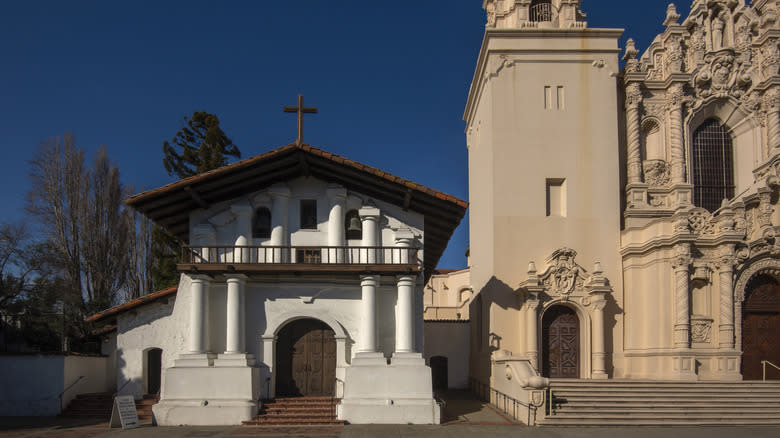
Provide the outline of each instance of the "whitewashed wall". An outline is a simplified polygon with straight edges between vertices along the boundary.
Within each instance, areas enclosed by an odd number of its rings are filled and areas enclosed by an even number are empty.
[[[58,415],[76,395],[84,393],[109,392],[112,385],[108,380],[107,367],[108,357],[49,355],[9,355],[0,357],[0,416],[51,416]],[[64,391],[61,402],[59,396]]]

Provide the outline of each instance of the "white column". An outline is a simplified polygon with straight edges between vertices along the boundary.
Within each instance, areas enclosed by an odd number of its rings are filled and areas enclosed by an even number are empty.
[[[243,341],[244,337],[242,332],[242,328],[245,315],[245,310],[242,306],[244,299],[246,284],[246,276],[241,274],[235,274],[227,276],[227,281],[226,332],[227,336],[226,341],[226,349],[225,354],[238,354],[245,353],[246,349],[245,345]]]
[[[414,310],[413,300],[415,281],[415,276],[399,276],[397,279],[397,300],[395,353],[414,353],[414,348],[413,336],[414,334],[413,318]]]
[[[236,252],[232,261],[235,263],[250,263],[249,250],[237,248],[249,246],[252,238],[252,220],[253,209],[249,203],[245,202],[231,205],[231,212],[236,216],[236,238],[234,243]]]
[[[732,279],[734,265],[736,261],[733,246],[727,246],[722,251],[720,255],[719,274],[720,293],[719,302],[719,348],[729,350],[734,349],[734,300]]]
[[[364,207],[359,210],[360,218],[362,222],[362,239],[361,246],[369,248],[361,250],[360,261],[362,263],[372,264],[377,263],[377,250],[373,248],[378,246],[378,226],[380,215],[379,209],[374,207]]]
[[[377,276],[368,275],[366,276],[361,276],[361,288],[362,292],[361,303],[360,343],[358,349],[358,353],[372,353],[377,351],[376,310],[376,291],[378,280]]]
[[[676,314],[674,330],[674,344],[676,348],[686,349],[690,348],[690,326],[689,283],[689,266],[691,262],[690,249],[689,244],[679,244],[675,249],[675,256],[673,263],[675,278],[675,288]]]
[[[385,260],[386,263],[399,264],[407,264],[417,262],[414,260],[410,260],[408,247],[409,249],[411,247],[415,237],[411,230],[407,228],[401,228],[395,232],[395,246],[400,249],[394,250],[390,260]]]
[[[538,311],[539,301],[537,298],[527,301],[527,316],[526,323],[527,349],[526,354],[533,367],[538,370],[539,369],[538,356]]]
[[[345,215],[345,205],[347,193],[343,187],[335,186],[329,186],[327,190],[327,195],[330,201],[330,210],[328,224],[328,246],[333,247],[342,247],[346,245],[346,240],[344,223]],[[324,262],[329,263],[344,263],[344,250],[341,248],[330,248],[325,256]]]
[[[605,349],[604,316],[603,311],[606,305],[606,301],[603,296],[598,299],[594,299],[592,303],[593,308],[592,319],[592,372],[591,377],[594,379],[607,379],[605,360]]]
[[[210,283],[209,278],[204,276],[192,276],[190,289],[191,293],[190,322],[189,345],[188,349],[190,354],[203,354],[207,352],[207,337],[208,323],[207,318],[208,290]]]
[[[271,230],[270,245],[274,247],[280,247],[285,246],[287,241],[288,217],[288,210],[290,194],[290,190],[283,184],[272,186],[269,190],[269,194],[272,198],[271,225]],[[282,250],[278,248],[273,249],[273,255],[272,259],[274,263],[280,263],[287,257],[283,257]]]
[[[673,184],[683,184],[685,181],[685,159],[683,139],[683,99],[684,95],[682,83],[675,83],[667,91],[666,101],[669,117],[670,128],[669,133],[671,156],[671,176]]]
[[[627,128],[626,132],[627,140],[627,175],[629,184],[636,184],[642,182],[641,143],[640,110],[642,95],[639,83],[632,83],[627,87],[626,94],[626,120]]]

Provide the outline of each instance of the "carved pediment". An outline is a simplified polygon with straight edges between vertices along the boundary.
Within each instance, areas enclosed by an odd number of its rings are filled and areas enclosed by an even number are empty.
[[[555,251],[548,260],[548,267],[540,276],[540,282],[548,293],[552,296],[559,296],[566,297],[570,295],[575,291],[582,289],[585,281],[585,272],[583,268],[576,264],[575,259],[577,252],[569,248],[562,248]]]

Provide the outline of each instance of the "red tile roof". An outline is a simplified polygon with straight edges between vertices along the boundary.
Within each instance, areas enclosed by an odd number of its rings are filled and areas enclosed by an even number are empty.
[[[176,294],[178,286],[174,286],[169,288],[146,295],[124,303],[90,316],[85,319],[86,322],[98,322],[117,315],[124,312],[137,308],[146,304],[157,301]]]

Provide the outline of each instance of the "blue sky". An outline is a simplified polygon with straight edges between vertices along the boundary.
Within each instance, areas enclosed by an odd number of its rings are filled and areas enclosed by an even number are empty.
[[[79,146],[93,153],[102,143],[119,166],[124,183],[150,189],[174,181],[162,167],[162,144],[178,131],[182,117],[200,109],[219,115],[222,126],[246,158],[295,141],[295,116],[283,113],[282,106],[295,104],[296,94],[304,93],[306,106],[317,106],[320,113],[306,118],[305,142],[468,200],[467,165],[463,111],[486,21],[480,0],[398,0],[383,2],[360,0],[272,2],[268,1],[30,1],[5,3],[0,19],[0,172],[0,222],[22,221],[30,158],[42,140],[74,131]],[[661,30],[666,1],[584,0],[583,5],[590,27],[626,28],[621,47],[628,36],[634,38],[641,52]],[[468,226],[464,219],[439,264],[445,268],[464,268]],[[685,1],[677,10],[685,17],[690,3]]]

